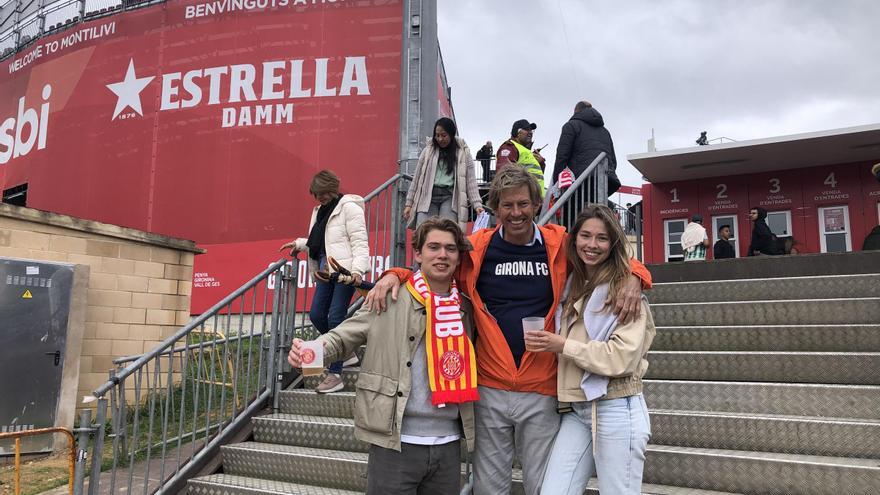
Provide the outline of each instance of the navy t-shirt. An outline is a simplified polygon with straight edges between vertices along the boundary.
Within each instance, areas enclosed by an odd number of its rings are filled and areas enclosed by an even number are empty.
[[[499,231],[492,237],[484,258],[476,285],[476,289],[490,314],[496,319],[507,341],[517,367],[519,367],[525,349],[522,325],[522,318],[534,316],[546,317],[553,302],[552,286],[546,247],[540,242],[535,242],[530,246],[513,245],[503,239]]]

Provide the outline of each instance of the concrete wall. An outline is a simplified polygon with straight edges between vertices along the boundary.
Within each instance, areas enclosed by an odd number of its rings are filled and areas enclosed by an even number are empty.
[[[63,262],[88,266],[88,286],[76,396],[78,400],[106,381],[114,358],[142,353],[149,350],[189,321],[189,313],[194,255],[202,252],[193,242],[32,209],[0,204],[0,257]]]

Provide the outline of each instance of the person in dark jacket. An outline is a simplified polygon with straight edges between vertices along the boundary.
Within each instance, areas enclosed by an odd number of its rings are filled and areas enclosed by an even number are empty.
[[[734,248],[729,241],[731,232],[730,231],[730,225],[725,224],[719,227],[718,232],[718,236],[719,238],[714,245],[713,250],[713,258],[718,259],[735,258],[736,256]]]
[[[482,182],[490,182],[492,178],[490,168],[492,158],[494,154],[493,147],[491,141],[488,141],[477,151],[476,158],[481,164],[482,170]]]
[[[767,212],[764,208],[756,207],[750,208],[749,219],[755,223],[752,232],[751,241],[748,252],[748,256],[754,256],[763,254],[768,255],[779,255],[774,236],[766,222]]]
[[[618,190],[621,184],[616,174],[616,160],[613,143],[610,133],[604,126],[603,116],[586,101],[580,101],[575,105],[574,114],[563,126],[556,152],[556,159],[552,177],[553,183],[557,182],[559,174],[568,166],[576,177],[582,174],[592,162],[602,151],[608,155],[608,192],[609,196]]]

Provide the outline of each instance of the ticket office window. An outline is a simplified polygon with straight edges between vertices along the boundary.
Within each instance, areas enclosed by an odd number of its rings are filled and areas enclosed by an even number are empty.
[[[736,215],[723,215],[721,216],[716,216],[712,218],[712,233],[711,238],[714,239],[712,246],[720,239],[718,232],[720,227],[724,225],[730,225],[730,237],[727,241],[733,246],[736,258],[740,257],[737,240],[738,224]]]
[[[821,252],[847,252],[852,250],[851,243],[851,232],[847,206],[833,206],[831,207],[820,207],[818,210],[819,216],[820,242]]]
[[[683,261],[684,255],[681,243],[681,238],[688,220],[684,219],[672,219],[664,221],[665,255],[667,262],[672,261]]]
[[[777,211],[773,212],[768,212],[766,221],[772,233],[779,237],[791,237],[792,228],[791,211]]]

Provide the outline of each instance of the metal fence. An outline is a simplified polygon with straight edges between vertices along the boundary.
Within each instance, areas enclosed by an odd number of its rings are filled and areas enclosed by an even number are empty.
[[[575,221],[582,208],[589,203],[608,204],[613,210],[620,221],[626,234],[634,236],[635,245],[631,254],[642,260],[641,220],[639,210],[631,211],[621,206],[612,204],[607,198],[608,182],[608,161],[607,156],[604,152],[599,154],[585,171],[575,179],[571,186],[561,191],[556,183],[548,189],[540,218],[536,221],[540,225],[552,223],[564,226],[570,232]]]
[[[108,381],[95,390],[90,400],[97,402],[94,422],[91,409],[82,411],[75,492],[95,494],[101,491],[151,493],[158,491],[176,493],[257,412],[268,407],[279,410],[279,391],[293,379],[285,357],[293,336],[311,337],[315,334],[307,315],[314,289],[310,279],[301,277],[306,260],[281,258],[148,353],[118,359]],[[367,280],[375,280],[388,265],[408,263],[410,256],[400,218],[402,200],[411,177],[398,173],[365,197],[365,213],[373,269],[366,274]],[[87,459],[91,460],[89,483],[87,489],[83,482]]]

